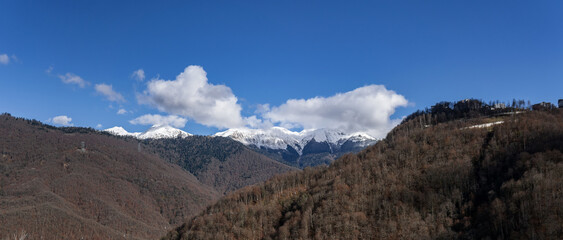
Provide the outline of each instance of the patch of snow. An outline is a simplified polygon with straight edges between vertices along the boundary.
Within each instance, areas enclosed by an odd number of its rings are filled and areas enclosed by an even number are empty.
[[[465,129],[480,128],[487,128],[492,126],[495,125],[504,123],[504,121],[497,121],[495,122],[482,124],[476,125],[471,126],[463,128],[461,129]]]

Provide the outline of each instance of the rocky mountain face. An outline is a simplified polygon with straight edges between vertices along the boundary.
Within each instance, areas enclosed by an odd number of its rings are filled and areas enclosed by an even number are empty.
[[[292,166],[303,168],[309,166],[314,166],[324,164],[330,164],[333,160],[346,153],[352,152],[356,152],[370,145],[374,144],[377,140],[365,133],[346,134],[336,130],[327,129],[305,130],[297,133],[281,127],[274,127],[269,129],[230,129],[226,131],[217,133],[213,136],[228,137],[240,142],[269,157]]]

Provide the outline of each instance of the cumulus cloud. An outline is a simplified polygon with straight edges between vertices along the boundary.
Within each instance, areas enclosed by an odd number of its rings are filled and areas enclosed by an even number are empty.
[[[246,117],[244,119],[245,125],[251,128],[264,129],[268,129],[273,127],[274,126],[271,121],[260,119],[257,116],[253,115],[254,116]]]
[[[109,101],[118,102],[125,102],[125,100],[123,96],[119,93],[115,92],[112,87],[112,85],[104,84],[96,84],[95,87],[96,92],[97,92],[105,96]]]
[[[85,86],[90,84],[90,83],[86,81],[79,76],[72,73],[66,73],[65,75],[61,75],[57,76],[62,80],[63,83],[68,84],[75,84],[79,86],[80,88],[84,88]]]
[[[279,106],[273,107],[267,112],[261,115],[266,119],[286,127],[302,127],[307,129],[314,128],[327,128],[338,129],[348,132],[364,131],[375,137],[384,137],[385,134],[401,120],[399,119],[390,120],[390,116],[395,112],[396,107],[407,106],[408,102],[403,96],[385,88],[383,85],[369,85],[344,93],[339,93],[330,97],[316,97],[308,99],[291,99]]]
[[[143,69],[137,69],[139,70],[134,71],[131,76],[133,78],[139,81],[143,81],[145,78],[145,73]]]
[[[71,123],[72,120],[73,119],[65,115],[59,115],[61,116],[56,116],[52,118],[49,119],[48,122],[52,122],[54,124],[65,126],[70,126],[74,125]]]
[[[103,127],[102,124],[98,124],[97,123],[96,128],[101,129]]]
[[[238,99],[232,92],[230,88],[224,85],[215,85],[208,82],[207,74],[201,66],[188,66],[184,71],[177,76],[175,80],[170,80],[154,79],[147,83],[147,88],[143,93],[138,95],[138,101],[142,104],[148,104],[155,107],[161,111],[182,116],[188,117],[203,125],[224,128],[240,127],[245,125],[241,113],[241,106],[237,103]]]
[[[258,104],[256,107],[255,113],[259,114],[263,114],[269,112],[270,110],[270,105],[268,104]]]
[[[168,125],[173,127],[182,128],[184,127],[187,122],[187,120],[188,119],[173,115],[165,116],[164,116],[156,114],[148,114],[141,116],[129,121],[131,124],[138,125]]]
[[[122,108],[118,110],[117,113],[117,114],[122,115],[127,113],[128,111]]]
[[[0,54],[0,64],[8,64],[10,61],[10,57],[6,54]]]

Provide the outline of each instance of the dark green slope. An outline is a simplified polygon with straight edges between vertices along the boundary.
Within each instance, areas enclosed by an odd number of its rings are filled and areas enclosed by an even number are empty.
[[[238,189],[245,186],[265,181],[274,175],[298,169],[290,167],[251,150],[242,144],[229,138],[204,136],[191,136],[186,138],[166,139],[151,139],[142,141],[143,145],[143,149],[155,153],[172,162],[181,166],[193,174],[203,183],[213,187],[219,192],[224,193]]]

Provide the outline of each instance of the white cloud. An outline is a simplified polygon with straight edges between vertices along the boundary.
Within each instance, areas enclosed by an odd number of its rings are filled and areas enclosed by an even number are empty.
[[[167,80],[155,79],[148,82],[146,90],[138,96],[139,103],[152,105],[162,111],[172,114],[180,115],[188,117],[203,125],[224,128],[239,127],[244,126],[244,121],[241,115],[241,106],[237,103],[238,99],[232,92],[230,88],[224,85],[216,85],[208,83],[207,74],[201,66],[188,66],[184,71],[177,76],[175,80]]]
[[[139,81],[143,81],[145,78],[145,74],[143,69],[137,69],[139,70],[134,71],[131,76],[133,78]]]
[[[259,114],[263,114],[269,112],[270,110],[270,105],[268,104],[258,104],[256,107],[255,113]]]
[[[0,54],[0,64],[8,64],[10,61],[10,57],[6,54]]]
[[[247,126],[251,128],[268,129],[274,126],[271,121],[261,119],[257,118],[258,117],[254,115],[252,116],[243,118],[246,125]]]
[[[168,125],[173,127],[182,128],[184,127],[187,122],[187,120],[188,119],[173,115],[165,116],[164,116],[156,114],[148,114],[141,116],[129,121],[131,124],[138,125]]]
[[[85,86],[90,84],[90,83],[86,81],[79,76],[72,73],[66,73],[65,75],[61,75],[57,76],[62,80],[63,83],[70,84],[75,84],[82,88],[86,87]]]
[[[369,85],[344,93],[339,93],[330,97],[316,97],[308,99],[291,99],[279,106],[271,108],[269,112],[264,113],[262,116],[266,119],[285,127],[302,127],[306,129],[327,128],[337,129],[348,132],[364,131],[375,137],[384,137],[385,134],[401,120],[399,119],[390,120],[390,116],[395,112],[395,108],[403,106],[407,106],[408,102],[403,96],[385,88],[383,85]]]
[[[96,128],[101,129],[102,128],[102,124],[98,124],[97,123]]]
[[[125,102],[125,100],[123,96],[119,93],[115,92],[112,87],[112,85],[104,84],[96,84],[95,87],[96,92],[97,92],[105,96],[109,101],[120,102]]]
[[[59,115],[61,116],[56,116],[52,118],[49,119],[48,122],[52,122],[54,124],[65,126],[70,126],[74,125],[71,123],[72,120],[73,119],[65,115]]]
[[[127,113],[128,111],[122,108],[118,110],[117,113],[117,114],[122,115]]]

